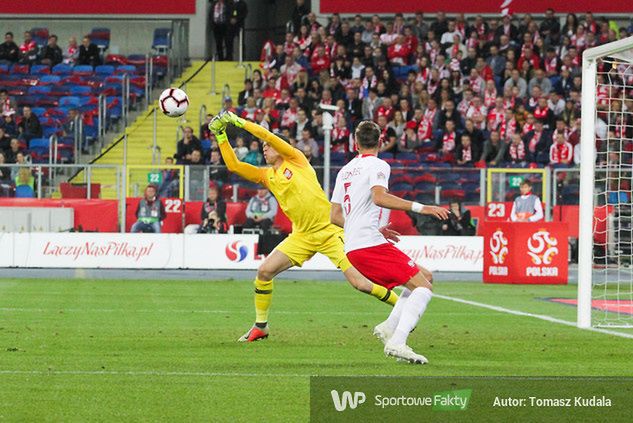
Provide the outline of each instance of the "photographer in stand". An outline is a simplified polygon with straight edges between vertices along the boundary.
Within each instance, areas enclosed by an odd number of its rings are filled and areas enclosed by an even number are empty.
[[[197,233],[206,233],[210,234],[221,233],[227,233],[228,229],[228,226],[226,222],[226,204],[219,195],[219,191],[217,185],[211,185],[209,188],[208,198],[203,205],[201,209],[201,223],[198,229]]]
[[[442,235],[457,236],[470,236],[475,235],[476,229],[471,220],[471,214],[469,210],[462,210],[462,204],[458,201],[454,200],[449,203],[450,217],[442,226]]]

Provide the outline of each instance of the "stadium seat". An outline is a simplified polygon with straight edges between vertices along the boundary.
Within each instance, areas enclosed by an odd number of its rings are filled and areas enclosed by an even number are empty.
[[[185,225],[194,224],[200,224],[200,219],[202,207],[205,202],[199,201],[189,201],[184,204],[185,220]]]
[[[29,65],[25,64],[14,64],[11,68],[10,73],[15,74],[20,74],[25,75],[29,74]]]
[[[422,182],[427,182],[435,184],[437,180],[437,178],[431,173],[423,173],[423,174],[414,178],[414,181],[416,184]]]
[[[48,85],[42,85],[38,86],[34,86],[29,88],[28,93],[30,95],[35,95],[42,94],[47,95],[51,93],[52,89],[52,87]]]
[[[73,72],[73,67],[67,64],[60,64],[53,66],[52,71],[53,75],[69,75]]]
[[[27,185],[17,185],[15,189],[15,197],[18,198],[34,198],[35,194],[34,190],[31,186]]]
[[[61,106],[74,107],[79,107],[80,105],[80,99],[76,96],[65,96],[67,97],[62,97],[59,101],[59,105]]]
[[[202,139],[201,142],[201,146],[204,153],[207,153],[211,148],[211,146],[212,144],[210,139]]]
[[[416,191],[420,191],[426,193],[432,193],[435,191],[436,185],[433,183],[427,182],[421,181],[423,182],[417,182],[415,185],[415,189]]]
[[[136,72],[136,66],[134,65],[121,65],[116,68],[115,74],[135,74]]]
[[[392,229],[398,232],[403,235],[419,235],[411,219],[406,212],[398,210],[392,210],[389,219],[392,224]]]
[[[390,190],[393,191],[398,192],[396,191],[409,192],[413,190],[413,186],[409,183],[400,182],[402,183],[397,183],[390,186]]]
[[[30,71],[32,75],[43,75],[50,74],[51,72],[51,68],[47,65],[33,65]]]
[[[91,42],[95,44],[100,50],[102,52],[108,49],[110,43],[111,33],[110,29],[102,27],[103,28],[93,28],[91,32],[88,36],[90,38]]]
[[[75,86],[71,87],[70,92],[71,96],[82,96],[91,95],[92,93],[92,88],[89,86]]]
[[[109,76],[115,73],[115,67],[112,65],[100,65],[96,67],[95,68],[95,74],[99,76]]]
[[[441,199],[444,201],[449,201],[452,199],[464,199],[466,195],[465,191],[461,189],[450,189],[446,190],[442,189],[440,193]]]
[[[58,75],[43,75],[39,80],[40,85],[52,85],[57,84],[61,81],[61,77]]]
[[[447,190],[455,190],[462,189],[462,185],[459,184],[454,182],[438,182],[438,185],[441,187],[442,191]]]
[[[273,226],[280,230],[282,233],[288,234],[292,232],[292,223],[281,209],[279,208],[277,213],[275,216]]]
[[[72,68],[72,74],[75,75],[79,75],[88,76],[93,74],[93,67],[89,65],[78,65]]]
[[[47,109],[42,107],[33,107],[32,109],[32,113],[36,115],[39,119],[47,113]]]
[[[154,50],[161,54],[166,53],[171,47],[171,30],[168,28],[155,28],[154,33],[152,47]]]
[[[49,29],[44,27],[35,27],[30,30],[33,39],[40,48],[44,47],[48,43],[49,33]]]
[[[28,147],[29,151],[34,152],[41,155],[44,154],[48,154],[50,146],[50,138],[34,138],[29,141]]]
[[[60,127],[56,126],[42,126],[42,135],[45,137],[49,137],[53,135],[57,135],[61,130]]]
[[[229,226],[238,225],[243,225],[246,220],[245,209],[246,211],[247,204],[243,202],[227,202],[226,207],[227,223]]]

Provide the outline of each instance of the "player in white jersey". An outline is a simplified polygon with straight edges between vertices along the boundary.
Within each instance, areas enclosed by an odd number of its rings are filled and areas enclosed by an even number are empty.
[[[368,279],[389,289],[403,285],[403,292],[386,321],[375,327],[374,334],[383,341],[385,354],[414,363],[423,364],[428,362],[424,356],[415,353],[406,343],[409,334],[416,326],[432,296],[432,274],[427,270],[416,265],[412,259],[391,244],[379,230],[381,218],[386,209],[405,210],[434,216],[445,221],[449,216],[449,212],[444,208],[424,205],[399,198],[388,193],[388,182],[390,174],[390,165],[377,157],[380,144],[379,140],[381,132],[377,124],[370,121],[363,121],[358,126],[355,132],[356,143],[360,154],[341,169],[337,176],[335,188],[332,197],[331,222],[345,229],[345,252],[350,262]]]

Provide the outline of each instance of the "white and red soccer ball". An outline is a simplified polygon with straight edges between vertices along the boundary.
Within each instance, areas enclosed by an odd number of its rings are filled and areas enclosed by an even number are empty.
[[[178,88],[168,88],[162,92],[159,98],[159,107],[164,114],[170,117],[178,117],[183,115],[186,111],[189,105],[189,100],[187,94],[182,90]]]

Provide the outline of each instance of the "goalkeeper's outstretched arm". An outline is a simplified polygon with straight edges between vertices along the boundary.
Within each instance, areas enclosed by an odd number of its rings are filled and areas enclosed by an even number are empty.
[[[273,148],[285,159],[295,159],[303,157],[303,153],[298,150],[282,139],[270,131],[258,124],[251,122],[239,117],[231,112],[225,112],[221,118],[224,123],[230,123],[247,131],[256,137],[267,143]]]
[[[212,127],[213,121],[209,126],[211,130],[215,135],[224,161],[229,171],[238,175],[252,182],[264,185],[266,185],[265,169],[259,168],[250,164],[239,161],[235,154],[235,153],[228,140],[224,127]]]

